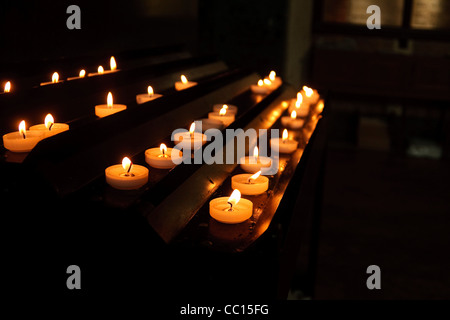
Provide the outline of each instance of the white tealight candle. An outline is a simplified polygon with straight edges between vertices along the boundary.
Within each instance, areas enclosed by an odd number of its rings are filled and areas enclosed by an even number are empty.
[[[75,77],[70,77],[66,79],[69,81],[79,79],[85,78],[86,74],[86,72],[83,68],[81,71],[80,69],[79,76]]]
[[[167,148],[165,144],[161,144],[159,148],[153,148],[145,150],[145,161],[152,167],[159,169],[170,169],[177,165],[172,161],[182,157],[182,151],[171,148]]]
[[[298,144],[298,142],[294,140],[288,139],[288,132],[285,128],[282,135],[282,139],[278,138],[273,138],[270,140],[271,148],[277,150],[279,154],[280,153],[290,153],[294,152],[297,148]]]
[[[252,92],[258,94],[266,94],[272,91],[270,87],[271,82],[267,79],[264,79],[268,81],[265,81],[261,79],[260,79],[257,84],[258,85],[251,85],[251,87],[250,87]]]
[[[64,123],[54,123],[54,119],[52,115],[51,114],[47,114],[45,118],[44,124],[35,125],[30,127],[30,130],[41,130],[43,133],[45,138],[50,137],[65,131],[69,130],[69,125]]]
[[[95,106],[95,113],[98,117],[102,118],[121,111],[125,110],[128,106],[121,104],[113,104],[113,97],[111,92],[109,92],[107,96],[107,104],[104,104]]]
[[[240,193],[237,189],[232,192],[231,197],[222,197],[211,200],[209,205],[210,209],[210,216],[216,220],[222,223],[229,224],[236,224],[241,223],[247,220],[252,216],[253,212],[253,203],[249,200],[240,198]]]
[[[148,86],[147,91],[147,93],[140,94],[136,95],[136,100],[138,104],[142,104],[146,102],[151,101],[160,97],[162,97],[162,95],[160,94],[155,94],[153,88],[150,86]]]
[[[284,116],[281,118],[281,122],[283,126],[287,127],[294,130],[299,129],[303,126],[304,122],[304,120],[302,119],[297,119],[297,115],[295,110],[293,111],[292,111],[290,116]]]
[[[268,168],[272,165],[271,164],[272,161],[270,157],[259,156],[258,148],[255,146],[253,153],[253,156],[249,156],[241,158],[239,161],[241,168],[245,171],[251,173],[255,173],[261,170],[261,168]]]
[[[180,148],[193,150],[196,149],[200,148],[202,145],[206,143],[207,139],[206,135],[200,132],[196,132],[195,129],[195,122],[193,122],[190,127],[189,132],[179,132],[175,134],[174,135],[174,141]]]
[[[226,109],[228,115],[229,114],[237,114],[238,109],[237,106],[228,104],[215,104],[213,107],[213,111],[216,112],[220,112],[221,109],[224,108]]]
[[[242,194],[247,195],[258,195],[263,193],[268,190],[269,184],[269,180],[266,176],[261,176],[261,171],[259,171],[253,175],[249,174],[241,174],[233,176],[231,180],[231,187],[234,189],[239,189]]]
[[[64,81],[61,80],[60,82],[59,78],[59,74],[56,72],[55,71],[52,75],[52,81],[50,82],[44,82],[40,84],[40,86],[44,86],[46,85],[60,83]]]
[[[15,152],[28,152],[32,150],[40,140],[44,139],[44,134],[42,130],[34,131],[27,131],[25,121],[21,121],[19,125],[19,132],[13,132],[3,135],[3,143],[4,147],[10,151]]]
[[[208,114],[208,118],[210,119],[222,121],[225,127],[226,127],[232,123],[235,119],[235,114],[229,114],[228,115],[227,110],[225,107],[221,107],[223,108],[218,112],[211,112]]]
[[[192,87],[198,84],[197,82],[189,81],[187,79],[185,75],[181,75],[181,81],[179,81],[175,82],[175,89],[178,91],[184,90],[188,88]]]
[[[109,185],[117,189],[122,190],[131,190],[138,189],[144,185],[148,182],[148,175],[149,171],[146,167],[138,165],[134,165],[129,158],[125,157],[122,161],[122,164],[114,165],[109,167],[105,169],[105,173],[106,181]]]

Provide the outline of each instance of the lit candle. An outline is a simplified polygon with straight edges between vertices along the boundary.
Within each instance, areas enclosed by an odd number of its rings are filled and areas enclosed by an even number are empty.
[[[201,147],[202,145],[206,143],[207,139],[206,135],[200,132],[196,132],[195,129],[195,122],[193,122],[190,127],[189,132],[179,132],[175,134],[174,135],[174,141],[180,148],[194,150],[192,149],[197,149]]]
[[[284,129],[282,134],[282,138],[273,138],[270,140],[271,148],[277,150],[279,154],[280,153],[291,153],[295,151],[297,149],[298,143],[297,141],[289,139],[289,135],[287,129]]]
[[[302,90],[303,90],[305,96],[305,100],[310,104],[316,104],[319,98],[319,94],[318,94],[317,90],[310,88],[306,86],[303,86]]]
[[[9,93],[11,90],[11,82],[9,81],[8,80],[5,84],[4,89],[4,93]]]
[[[185,75],[181,75],[181,81],[179,81],[175,82],[175,89],[178,91],[180,91],[194,86],[198,84],[197,82],[189,81],[187,79]]]
[[[159,148],[153,148],[145,150],[145,161],[152,167],[159,169],[170,169],[177,165],[172,160],[178,159],[182,157],[182,152],[179,150],[171,148],[167,148],[166,144],[161,144]]]
[[[54,119],[52,115],[51,114],[47,114],[45,118],[44,124],[35,125],[30,127],[30,130],[39,130],[43,131],[44,135],[45,138],[50,137],[65,131],[69,130],[69,125],[64,123],[54,123]]]
[[[205,119],[200,119],[195,121],[201,121],[202,125],[202,131],[205,132],[210,129],[214,129],[223,130],[224,126],[224,124],[222,121],[213,119],[209,119],[203,118]]]
[[[282,81],[280,77],[278,76],[276,76],[276,72],[275,71],[271,71],[268,77],[267,77],[270,81],[271,83],[270,88],[273,90],[279,87],[282,83]]]
[[[55,71],[52,75],[52,81],[50,82],[44,82],[39,85],[44,86],[46,85],[60,83],[64,81],[60,80],[59,79],[59,74],[56,72]]]
[[[292,99],[289,108],[289,112],[296,111],[297,116],[302,117],[306,117],[309,113],[310,109],[310,105],[308,101],[304,101],[303,96],[301,92],[297,92],[297,99]]]
[[[162,97],[162,95],[160,94],[155,94],[153,89],[152,86],[148,86],[147,91],[147,93],[140,94],[136,95],[136,100],[138,104],[142,104],[146,102],[151,101],[160,97]]]
[[[70,77],[66,79],[69,81],[79,79],[81,79],[85,77],[86,76],[86,72],[83,68],[81,71],[80,69],[79,76],[77,77]]]
[[[303,126],[304,122],[304,120],[302,119],[297,119],[297,115],[295,110],[293,111],[292,111],[290,116],[283,116],[281,119],[281,121],[282,125],[291,129],[299,129]]]
[[[210,216],[216,220],[222,223],[231,224],[237,224],[243,222],[247,220],[252,216],[253,212],[253,203],[249,200],[245,199],[241,199],[241,195],[239,190],[235,189],[232,193],[230,197],[222,197],[211,200],[209,205],[210,209]]]
[[[129,158],[126,157],[122,159],[122,164],[114,165],[109,167],[105,169],[105,173],[106,181],[109,185],[117,189],[124,190],[129,190],[138,189],[144,185],[148,182],[148,175],[149,171],[146,167],[138,165],[134,165]]]
[[[270,157],[259,156],[259,151],[257,146],[256,145],[253,151],[253,156],[248,156],[244,157],[239,160],[240,165],[243,170],[250,173],[255,173],[261,170],[261,168],[267,168],[271,166],[271,161],[272,161]]]
[[[25,121],[21,121],[19,125],[19,132],[13,132],[3,135],[3,144],[5,148],[13,152],[28,152],[32,150],[38,142],[44,138],[44,133],[41,131],[27,131]]]
[[[239,189],[242,194],[247,195],[258,195],[263,193],[268,190],[269,183],[269,179],[265,176],[261,176],[261,171],[259,171],[253,175],[249,174],[242,174],[234,175],[231,180],[231,185],[232,189]]]
[[[216,112],[220,112],[221,109],[224,108],[226,109],[228,115],[229,114],[237,114],[238,109],[237,106],[228,104],[215,104],[213,107],[213,111]]]
[[[128,106],[121,104],[113,104],[113,97],[111,92],[109,92],[107,96],[107,104],[103,104],[95,106],[95,113],[98,117],[102,118],[121,111],[125,110]]]
[[[224,105],[220,110],[219,112],[212,112],[208,113],[208,118],[211,119],[222,121],[225,127],[226,127],[232,123],[235,119],[235,114],[229,114],[227,113],[227,109]]]
[[[253,93],[260,94],[266,94],[272,91],[270,87],[271,83],[270,80],[266,79],[262,80],[261,78],[256,85],[251,85],[251,90]]]

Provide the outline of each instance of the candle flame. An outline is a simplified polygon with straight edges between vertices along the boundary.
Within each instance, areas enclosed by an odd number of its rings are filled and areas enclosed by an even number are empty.
[[[54,72],[52,76],[52,83],[57,83],[59,80],[59,74],[56,72]]]
[[[256,180],[261,174],[261,170],[257,172],[251,176],[250,176],[248,180],[249,180],[249,182]]]
[[[9,81],[7,81],[4,88],[4,92],[10,92],[11,88],[11,82]]]
[[[259,151],[257,146],[256,145],[253,152],[253,156],[256,158],[258,158],[259,154]]]
[[[292,119],[296,119],[297,115],[296,111],[294,111],[296,110],[292,111],[290,116]]]
[[[295,105],[296,109],[299,109],[301,105],[302,101],[298,100],[296,100]]]
[[[264,79],[264,81],[263,81],[265,85],[269,86],[273,83],[268,79]]]
[[[225,106],[221,108],[219,112],[219,115],[223,116],[226,115],[227,109],[226,110]]]
[[[288,133],[287,129],[284,129],[282,135],[282,140],[284,141],[288,139]]]
[[[81,71],[80,69],[79,76],[80,78],[84,78],[86,74],[86,72],[83,68]]]
[[[114,56],[111,56],[110,61],[110,70],[116,70],[117,66]]]
[[[305,93],[307,97],[311,97],[313,93],[313,89],[310,88],[306,86],[303,86],[303,90]]]
[[[181,75],[181,81],[183,84],[187,84],[188,82],[188,81],[185,75]]]
[[[269,75],[269,80],[273,82],[274,81],[276,77],[276,73],[275,71],[271,71]]]
[[[228,109],[228,105],[224,104],[222,107],[222,108],[227,109]]]
[[[148,94],[149,96],[153,96],[154,92],[154,91],[152,87],[153,86],[148,86],[148,90],[147,88]]]
[[[260,79],[257,84],[259,87],[262,87],[264,84],[263,80]]]
[[[107,99],[107,106],[110,108],[114,107],[113,106],[113,97],[111,92],[108,92]]]
[[[167,147],[163,142],[160,146],[160,150],[163,155],[165,155],[167,152]]]
[[[240,201],[241,195],[240,191],[238,189],[234,189],[228,200],[228,203],[232,204],[232,206],[234,206]]]
[[[303,96],[301,92],[298,92],[297,95],[297,101],[300,101],[300,103],[303,102]]]
[[[26,136],[26,125],[24,120],[22,120],[19,125],[19,133],[22,134],[22,135],[25,140]]]
[[[323,100],[320,100],[317,106],[317,109],[320,114],[322,112],[324,108],[324,104]]]
[[[195,129],[195,122],[193,122],[190,126],[190,127],[189,131],[191,135],[194,133]]]
[[[129,173],[131,171],[132,165],[133,165],[131,161],[128,157],[124,157],[122,161],[122,166],[126,173]]]
[[[45,116],[45,122],[44,120],[45,126],[46,128],[50,130],[52,126],[54,123],[54,119],[52,115],[51,114],[47,114],[46,118]]]
[[[103,74],[104,72],[104,68],[100,65],[98,68],[98,72],[99,74]]]

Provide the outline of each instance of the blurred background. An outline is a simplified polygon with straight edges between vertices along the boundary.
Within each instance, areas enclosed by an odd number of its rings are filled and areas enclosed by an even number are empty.
[[[291,299],[450,299],[450,259],[448,254],[450,242],[449,170],[450,120],[450,2],[442,0],[246,0],[139,0],[117,1],[29,1],[5,0],[0,2],[0,82],[12,77],[27,76],[27,66],[37,65],[63,59],[98,56],[107,58],[118,52],[170,45],[182,45],[192,56],[215,55],[232,67],[250,68],[264,75],[273,69],[288,83],[299,89],[305,84],[318,89],[326,98],[329,135],[320,239],[314,292],[301,292],[303,284],[312,279],[304,279],[304,251],[298,257],[298,273],[291,289]],[[382,272],[382,290],[366,289],[366,268],[372,264],[379,265]],[[81,30],[68,30],[66,9],[73,3],[81,8]],[[367,30],[368,5],[378,5],[381,9],[381,30]]]

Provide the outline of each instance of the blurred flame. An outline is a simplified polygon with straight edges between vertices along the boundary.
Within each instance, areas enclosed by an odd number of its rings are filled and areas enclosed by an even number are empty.
[[[26,125],[24,120],[22,120],[19,125],[19,133],[22,134],[22,135],[25,140],[26,136]]]
[[[261,87],[261,86],[265,85],[264,84],[263,80],[260,79],[257,84],[257,85]]]
[[[184,84],[188,83],[188,81],[185,75],[181,75],[181,82]]]
[[[284,129],[282,135],[282,140],[284,141],[288,139],[288,133],[287,129]]]
[[[195,129],[195,122],[193,122],[190,126],[190,127],[189,131],[191,135],[194,133]]]
[[[167,147],[163,142],[160,146],[160,150],[163,155],[166,154],[167,150]]]
[[[257,172],[256,173],[249,177],[248,181],[250,182],[257,179],[261,174],[261,170]]]
[[[113,97],[111,92],[108,92],[107,99],[107,106],[110,108],[114,107],[113,106]]]
[[[295,105],[296,108],[299,109],[301,105],[302,102],[300,100],[296,100]]]
[[[273,83],[268,79],[264,79],[264,81],[263,81],[265,85],[269,86]]]
[[[320,114],[322,112],[324,108],[324,104],[323,100],[320,100],[317,106],[317,109]]]
[[[79,76],[79,77],[83,78],[84,76],[85,78],[86,72],[83,68],[81,71],[80,69]]]
[[[45,116],[45,122],[44,120],[45,126],[46,128],[50,130],[51,127],[54,123],[54,119],[52,115],[51,114],[47,114],[46,118]]]
[[[291,112],[291,116],[289,116],[293,119],[296,119],[297,115],[297,114],[295,110]]]
[[[52,76],[52,83],[57,83],[59,80],[59,74],[56,72],[54,72]]]
[[[149,96],[153,96],[154,92],[154,91],[152,87],[153,86],[148,86],[148,90],[147,88],[148,94]]]
[[[275,71],[271,71],[269,75],[269,80],[273,82],[274,81],[276,77],[276,73]]]
[[[298,92],[297,95],[297,101],[300,101],[300,103],[303,102],[303,96],[301,92]]]
[[[11,88],[11,82],[9,81],[7,81],[4,88],[4,92],[10,92]]]
[[[128,157],[124,157],[122,161],[122,166],[127,173],[129,173],[131,171],[132,165],[133,165],[131,161]]]
[[[104,72],[104,68],[100,65],[98,68],[98,72],[99,74],[103,74]]]
[[[228,105],[224,104],[222,107],[222,108],[227,109],[228,109]]]
[[[219,115],[224,116],[226,114],[227,110],[225,107],[222,107],[219,112]]]
[[[306,86],[303,86],[303,90],[305,93],[307,97],[311,97],[313,93],[313,89],[310,88]]]
[[[235,205],[240,201],[241,195],[240,191],[238,189],[234,189],[228,200],[228,203],[232,203],[230,204]]]
[[[116,70],[117,66],[114,56],[111,56],[110,61],[110,70]]]
[[[253,156],[256,158],[258,158],[259,154],[259,151],[257,146],[256,145],[253,152]]]

